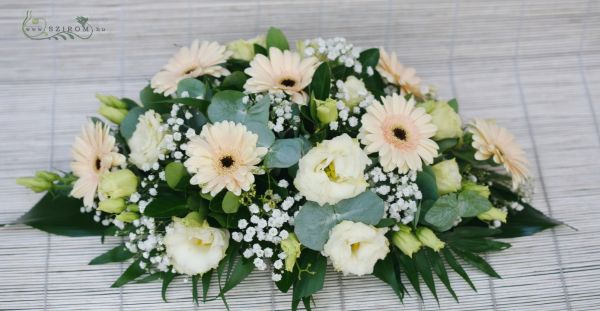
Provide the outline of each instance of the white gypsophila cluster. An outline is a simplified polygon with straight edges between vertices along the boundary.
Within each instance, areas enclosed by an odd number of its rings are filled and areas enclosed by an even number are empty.
[[[163,240],[164,236],[163,234],[157,231],[155,219],[150,217],[142,216],[141,218],[133,221],[133,225],[136,227],[135,232],[130,232],[125,243],[125,247],[132,253],[137,253],[141,255],[140,267],[143,269],[147,269],[152,272],[157,271],[165,272],[169,270],[170,260],[165,254],[165,249]]]
[[[361,98],[360,102],[355,106],[351,108],[344,103],[348,100],[348,91],[343,80],[337,80],[335,84],[337,89],[334,98],[338,100],[336,104],[338,111],[338,119],[335,121],[329,124],[331,130],[337,130],[341,126],[353,129],[358,129],[360,126],[360,119],[367,107],[371,105],[375,100],[374,95],[367,91],[361,92],[359,94]]]
[[[193,115],[187,106],[180,104],[173,104],[170,112],[170,116],[167,120],[166,124],[163,125],[164,129],[167,133],[164,139],[164,148],[169,152],[166,154],[162,154],[159,156],[159,160],[173,159],[176,161],[184,162],[185,152],[187,148],[187,141],[191,138],[197,135],[196,131],[192,128],[186,125],[185,121],[193,118]]]
[[[272,280],[276,282],[281,280],[284,270],[284,262],[286,255],[279,246],[280,242],[289,236],[289,232],[284,227],[291,228],[293,225],[294,217],[297,212],[298,203],[302,200],[302,196],[298,194],[290,195],[282,199],[278,194],[273,194],[272,199],[259,205],[254,203],[248,206],[251,215],[249,219],[239,219],[237,231],[232,232],[231,237],[234,241],[241,242],[244,248],[242,255],[248,259],[253,259],[254,266],[259,270],[266,270],[268,261],[272,262]],[[286,180],[280,180],[277,185],[282,188],[287,188],[290,183]]]
[[[361,73],[363,68],[358,59],[360,55],[361,49],[347,42],[345,38],[338,37],[329,39],[318,38],[304,41],[304,49],[302,50],[304,58],[314,56],[322,60],[336,61],[346,67],[351,68],[357,73]]]
[[[291,101],[289,96],[283,92],[275,92],[277,93],[259,94],[255,96],[255,101],[260,101],[265,96],[269,97],[271,105],[271,112],[270,119],[267,126],[276,133],[280,133],[289,128],[295,131],[297,130],[301,120],[300,116],[294,113],[293,109],[294,103]],[[251,100],[249,96],[243,97],[243,102],[247,104]]]
[[[417,201],[422,199],[422,195],[416,183],[416,177],[417,175],[415,171],[410,171],[406,174],[399,174],[396,170],[389,172],[384,172],[381,166],[377,165],[372,168],[367,172],[366,177],[367,181],[371,184],[371,189],[382,198],[384,199],[384,203],[385,217],[394,219],[403,224],[407,224],[414,220],[414,216],[418,208]],[[399,227],[395,226],[391,229],[397,231]]]

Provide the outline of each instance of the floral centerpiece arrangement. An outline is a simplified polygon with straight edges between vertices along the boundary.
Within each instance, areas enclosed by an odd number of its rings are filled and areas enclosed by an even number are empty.
[[[139,100],[99,95],[101,119],[91,118],[73,142],[71,173],[39,172],[34,177],[20,178],[17,183],[46,194],[29,212],[16,221],[51,233],[70,236],[121,236],[124,243],[93,259],[90,263],[132,262],[112,286],[119,287],[130,282],[162,281],[162,295],[166,302],[167,287],[176,277],[190,278],[194,302],[225,298],[226,294],[254,270],[267,270],[280,291],[292,293],[292,310],[302,304],[310,310],[312,295],[322,288],[328,262],[343,275],[373,275],[389,285],[401,301],[411,288],[419,297],[427,287],[437,300],[438,280],[456,300],[447,272],[454,271],[475,289],[463,266],[470,265],[493,277],[500,277],[480,254],[507,249],[511,244],[495,239],[525,236],[561,224],[530,206],[530,180],[525,153],[507,130],[491,120],[476,119],[467,123],[460,118],[457,100],[440,100],[433,89],[424,87],[414,69],[401,64],[395,54],[380,48],[362,49],[341,38],[299,41],[294,52],[280,29],[270,28],[266,36],[227,43],[193,41],[190,47],[181,47],[141,92]],[[217,283],[219,293],[208,298],[208,287]]]

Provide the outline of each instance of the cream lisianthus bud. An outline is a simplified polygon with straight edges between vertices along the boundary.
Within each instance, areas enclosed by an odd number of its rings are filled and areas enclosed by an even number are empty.
[[[454,159],[442,161],[436,164],[431,167],[435,175],[438,192],[441,195],[458,191],[461,187],[462,176],[459,171],[459,168],[457,164],[456,159],[452,158]]]
[[[45,191],[51,189],[53,184],[49,181],[43,178],[37,177],[24,177],[20,178],[17,178],[16,181],[17,184],[28,188],[37,193]]]
[[[364,170],[371,162],[367,155],[360,147],[359,143],[347,134],[343,134],[330,140],[326,140],[311,149],[299,160],[299,168],[294,181],[294,185],[307,200],[316,202],[320,205],[329,204],[335,204],[341,200],[351,198],[365,191],[368,185],[365,179]]]
[[[329,238],[323,249],[323,254],[330,258],[336,271],[341,271],[344,275],[353,274],[359,276],[372,273],[374,268],[375,263],[379,260],[384,259],[389,252],[389,242],[385,235],[388,230],[387,228],[378,228],[358,222],[354,222],[345,220],[338,224],[331,230]]]
[[[488,186],[479,185],[475,183],[470,181],[465,181],[467,182],[463,182],[461,190],[464,191],[473,191],[486,198],[489,198],[490,194],[490,191]]]
[[[392,243],[402,251],[406,255],[412,258],[412,254],[416,252],[421,248],[422,244],[415,236],[412,232],[411,228],[405,225],[399,225],[399,230],[393,233],[392,238]]]
[[[129,196],[134,193],[137,189],[138,179],[136,175],[131,171],[127,169],[123,169],[115,171],[111,172],[108,172],[102,175],[101,178],[98,189],[99,195],[106,198],[121,198]]]
[[[367,96],[368,92],[365,85],[363,81],[351,75],[345,80],[344,85],[345,95],[343,101],[348,108],[352,108],[356,106]]]
[[[430,100],[416,106],[423,107],[432,118],[432,123],[438,127],[437,131],[433,138],[434,140],[438,140],[461,137],[463,133],[462,128],[462,122],[460,117],[448,103],[442,101],[438,102]]]
[[[438,251],[442,249],[445,245],[445,243],[438,238],[433,231],[426,227],[421,227],[416,229],[416,235],[419,241],[424,245],[432,249],[437,252]]]
[[[285,262],[285,270],[291,272],[292,272],[297,259],[300,257],[301,249],[301,245],[296,236],[295,233],[290,233],[287,238],[281,241],[280,244],[283,251],[286,255]]]
[[[117,214],[122,212],[125,210],[126,206],[124,199],[120,198],[110,198],[112,199],[107,199],[100,202],[97,209],[104,212],[113,214]]]
[[[477,218],[483,221],[493,221],[497,220],[503,223],[506,223],[507,219],[507,212],[501,210],[497,208],[492,207],[492,208],[485,212],[478,215],[477,214]]]
[[[166,253],[175,270],[179,273],[190,275],[200,275],[218,266],[219,262],[225,257],[226,251],[229,245],[229,232],[225,229],[213,228],[205,221],[199,224],[195,221],[189,221],[193,219],[197,220],[197,216],[191,215],[187,222],[180,218],[174,217],[172,222],[166,229],[166,233],[163,240],[166,249]]]
[[[315,100],[316,104],[317,117],[319,121],[323,124],[327,124],[336,120],[338,116],[338,111],[337,107],[336,100],[329,98],[325,100]]]
[[[108,96],[97,94],[96,95],[97,98],[101,103],[98,113],[100,114],[112,122],[119,125],[128,113],[127,105],[116,97],[112,96]]]
[[[254,44],[256,44],[265,47],[266,45],[266,41],[265,36],[258,36],[254,38],[249,40],[242,40],[244,39],[232,41],[226,44],[226,47],[228,51],[232,52],[232,58],[242,60],[249,61],[254,58],[255,54]]]
[[[138,213],[134,212],[123,211],[115,217],[116,219],[125,223],[130,223],[140,218],[140,216]]]

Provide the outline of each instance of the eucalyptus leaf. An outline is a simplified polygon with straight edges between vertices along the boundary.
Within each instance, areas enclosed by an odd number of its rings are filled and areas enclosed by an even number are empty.
[[[330,205],[326,204],[323,206],[311,201],[307,201],[302,208],[295,219],[295,231],[300,242],[305,246],[314,250],[320,251],[328,239],[330,230],[338,223],[345,220],[360,222],[371,225],[377,225],[383,216],[384,210],[384,203],[382,199],[374,193],[370,191],[366,191],[355,197],[341,201],[334,205]]]
[[[133,134],[136,129],[139,117],[147,111],[145,108],[137,107],[130,110],[123,120],[119,125],[119,130],[121,135],[127,140],[131,138]]]
[[[253,104],[247,104],[242,101],[246,94],[238,91],[229,90],[225,90],[215,94],[212,99],[207,111],[208,117],[213,123],[227,120],[245,124],[251,122],[259,122],[266,125],[268,121],[270,102],[266,99],[261,100]]]
[[[460,215],[459,211],[457,198],[456,194],[448,194],[439,198],[427,212],[424,217],[424,221],[429,224],[433,226],[436,230],[441,232],[449,230],[453,225],[456,220]]]
[[[176,93],[178,98],[187,98],[204,99],[207,93],[207,89],[205,85],[200,81],[194,78],[187,78],[182,80],[178,83]]]
[[[249,131],[258,135],[258,140],[257,145],[260,147],[264,147],[269,148],[275,141],[276,137],[272,130],[265,124],[261,122],[249,122],[245,124]]]
[[[459,192],[458,197],[458,208],[460,217],[474,217],[482,213],[487,211],[492,208],[492,204],[489,200],[478,193],[478,192],[470,190]]]
[[[302,155],[302,151],[303,141],[299,138],[292,138],[288,139],[280,139],[275,141],[267,154],[264,159],[264,164],[269,168],[287,168],[292,166],[297,163]]]

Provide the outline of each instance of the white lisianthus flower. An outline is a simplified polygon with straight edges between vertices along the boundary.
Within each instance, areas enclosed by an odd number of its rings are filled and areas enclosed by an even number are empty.
[[[190,219],[198,215],[189,215],[182,219],[174,217],[173,222],[166,230],[164,240],[164,244],[166,248],[166,253],[169,258],[170,262],[178,273],[182,273],[188,275],[193,275],[202,274],[218,266],[219,262],[224,258],[229,242],[229,232],[225,229],[221,229],[210,227],[206,221],[201,222]]]
[[[160,154],[164,154],[166,150],[163,144],[165,133],[161,128],[162,117],[151,109],[139,117],[136,129],[128,142],[131,151],[128,160],[139,168],[143,170],[145,166],[149,167],[153,164],[158,161]]]
[[[343,134],[330,140],[326,140],[310,150],[305,156],[300,159],[298,172],[294,181],[294,185],[307,200],[314,201],[321,205],[328,204],[335,204],[341,200],[351,198],[365,191],[367,184],[364,177],[364,170],[371,162],[367,155],[360,147],[359,143],[347,134]]]
[[[385,235],[387,228],[378,228],[358,222],[344,221],[337,225],[331,230],[328,242],[324,246],[323,253],[330,258],[336,271],[341,271],[344,275],[353,274],[359,276],[372,273],[376,262],[381,259],[384,259],[389,252],[389,242]]]

